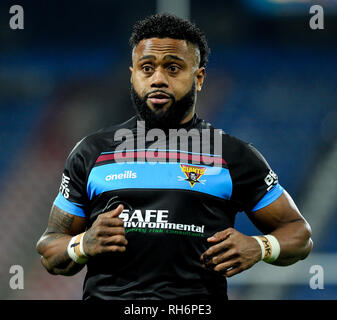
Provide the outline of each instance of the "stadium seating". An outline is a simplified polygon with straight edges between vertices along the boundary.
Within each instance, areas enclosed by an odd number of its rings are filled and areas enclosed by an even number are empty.
[[[335,58],[327,51],[320,52],[321,59],[320,64],[315,63],[317,57],[315,52],[309,52],[304,48],[292,48],[279,50],[277,47],[240,47],[212,48],[205,86],[200,101],[200,114],[216,126],[223,129],[228,133],[253,143],[261,152],[278,175],[281,183],[295,199],[301,196],[303,186],[310,177],[311,169],[317,165],[318,154],[332,141],[330,132],[335,129],[328,119],[335,111],[335,90],[337,63]],[[66,47],[61,47],[53,54],[45,55],[37,51],[21,57],[21,68],[35,68],[48,74],[47,81],[51,89],[49,93],[33,101],[30,97],[17,97],[1,106],[0,120],[1,132],[0,178],[14,169],[12,165],[16,154],[39,136],[35,131],[41,124],[41,117],[48,105],[56,116],[60,106],[54,102],[60,100],[62,104],[62,92],[56,89],[62,85],[70,86],[77,83],[77,78],[84,76],[91,76],[98,80],[107,75],[106,65],[112,66],[114,58],[123,54],[110,48],[69,52]],[[333,218],[333,223],[326,226],[326,237],[318,250],[335,253],[337,240],[337,220]],[[318,297],[302,286],[288,287],[286,299],[309,299]],[[242,233],[253,234],[258,232],[241,212],[235,225]],[[41,232],[41,226],[37,222],[28,227],[24,224],[19,232],[25,236],[25,228],[34,228],[29,234]],[[336,287],[331,286],[321,294],[322,299],[335,297]],[[49,207],[44,207],[34,214],[44,219],[49,211]],[[29,262],[36,281],[36,273],[40,265]],[[73,131],[66,131],[69,139],[78,134],[75,125]],[[55,183],[49,182],[47,192],[54,194]],[[111,106],[111,111],[106,117],[111,116],[118,111],[119,106]],[[208,92],[216,93],[217,98],[207,97]],[[41,139],[49,134],[47,125],[47,132],[40,133]],[[68,297],[76,291],[69,288]],[[7,184],[15,184],[15,181],[6,181]],[[5,250],[0,242],[1,251]],[[40,287],[44,288],[46,282]],[[107,100],[106,104],[112,103]]]

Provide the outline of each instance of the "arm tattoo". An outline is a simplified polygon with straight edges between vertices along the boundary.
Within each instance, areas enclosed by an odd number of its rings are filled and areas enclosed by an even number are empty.
[[[53,241],[61,238],[66,237],[66,235],[57,233],[51,233],[42,237],[39,242],[39,251],[41,252]],[[42,240],[44,241],[41,241]]]
[[[69,234],[69,230],[73,222],[74,218],[73,216],[61,210],[57,209],[53,209],[49,219],[48,225],[47,229],[38,242],[38,250],[41,254],[45,248],[49,246],[49,244],[55,240],[65,237]]]
[[[53,211],[49,219],[48,226],[48,230],[49,232],[58,233],[68,233],[74,220],[74,216],[62,210],[58,209],[57,210],[53,210]]]
[[[42,263],[49,272],[53,274],[60,274],[69,275],[74,274],[84,267],[82,265],[78,265],[72,261],[67,252],[66,244],[68,239],[70,239],[74,230],[79,228],[74,222],[75,220],[75,216],[64,211],[54,206],[51,211],[47,229],[40,239],[37,244],[37,251],[43,256]],[[63,237],[64,241],[60,241]]]

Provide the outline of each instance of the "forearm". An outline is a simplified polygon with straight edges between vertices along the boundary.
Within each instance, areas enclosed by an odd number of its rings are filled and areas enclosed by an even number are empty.
[[[45,235],[41,238],[37,244],[37,250],[42,257],[41,261],[42,265],[46,268],[49,273],[57,275],[63,275],[70,276],[75,274],[81,270],[85,266],[74,262],[69,256],[67,252],[67,246],[72,236],[60,233],[50,233]]]
[[[311,239],[311,231],[310,227],[307,223],[302,220],[298,220],[284,225],[274,230],[271,234],[276,237],[279,242],[280,246],[280,254],[276,261],[272,263],[273,265],[284,266],[293,264],[298,261],[306,258],[312,249],[313,243]]]

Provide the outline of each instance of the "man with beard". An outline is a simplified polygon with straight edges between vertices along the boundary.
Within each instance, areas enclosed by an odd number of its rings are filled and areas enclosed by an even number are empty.
[[[135,25],[130,41],[132,47],[131,94],[137,115],[121,125],[106,128],[86,137],[77,144],[67,159],[59,193],[52,208],[47,229],[38,242],[37,249],[42,256],[42,264],[51,274],[72,275],[87,265],[87,272],[84,285],[83,299],[201,299],[216,298],[227,299],[227,278],[246,270],[261,261],[281,266],[289,265],[307,257],[312,247],[310,227],[300,213],[289,195],[278,183],[278,178],[258,151],[251,145],[223,132],[219,133],[208,123],[198,117],[195,112],[197,92],[202,89],[209,50],[204,34],[192,23],[168,14],[149,16]],[[200,133],[204,129],[211,130],[213,139],[201,141],[198,149],[189,139],[186,146],[182,142],[174,149],[166,145],[172,128]],[[250,237],[233,229],[235,214],[243,210],[264,235]],[[139,129],[149,132],[156,127],[167,134],[161,147],[154,150],[148,142],[138,146]],[[126,140],[132,140],[131,146],[122,152],[117,148]],[[221,137],[221,152],[217,154],[216,135]],[[208,153],[202,152],[205,142],[210,148]],[[185,174],[187,179],[180,177]]]

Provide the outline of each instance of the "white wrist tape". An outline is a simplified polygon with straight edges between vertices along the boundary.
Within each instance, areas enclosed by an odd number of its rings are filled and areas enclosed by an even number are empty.
[[[70,241],[67,248],[67,251],[69,255],[72,260],[79,264],[83,264],[87,262],[88,258],[88,257],[85,253],[83,247],[83,237],[85,233],[81,233],[81,234],[74,236]]]
[[[261,250],[261,256],[260,260],[263,260],[265,256],[265,250],[262,240],[257,236],[252,236],[252,238],[253,238],[257,241],[260,246]]]
[[[261,260],[266,261],[264,262],[270,263],[274,262],[278,257],[280,253],[280,246],[278,241],[276,237],[272,235],[264,235],[262,236],[253,236],[254,240],[255,238],[259,244],[261,248]]]

